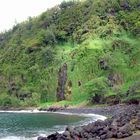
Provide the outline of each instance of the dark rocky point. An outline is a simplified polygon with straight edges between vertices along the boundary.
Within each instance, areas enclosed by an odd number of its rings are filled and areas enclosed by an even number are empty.
[[[140,130],[140,118],[139,109],[140,107],[135,105],[129,105],[129,106],[123,109],[123,112],[121,109],[121,112],[112,116],[112,117],[105,120],[106,121],[99,120],[95,122],[88,124],[89,125],[79,126],[74,128],[69,126],[65,130],[62,134],[56,133],[53,134],[48,136],[49,137],[38,137],[38,140],[105,140],[109,139],[108,140],[112,138],[117,139],[125,138],[133,135],[135,131],[136,131]]]

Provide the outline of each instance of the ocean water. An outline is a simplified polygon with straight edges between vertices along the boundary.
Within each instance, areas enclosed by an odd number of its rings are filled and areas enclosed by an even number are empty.
[[[3,112],[5,111],[0,111],[0,140],[36,140],[38,136],[46,136],[57,131],[61,132],[65,130],[65,127],[69,125],[70,126],[82,125],[91,121],[94,121],[98,119],[106,119],[102,116],[94,115],[95,114],[84,115],[86,114],[80,115],[75,114],[59,113],[50,113],[34,111],[11,111]]]

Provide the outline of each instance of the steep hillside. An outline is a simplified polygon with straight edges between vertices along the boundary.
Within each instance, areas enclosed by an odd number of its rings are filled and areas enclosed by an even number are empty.
[[[13,29],[0,34],[0,103],[1,106],[35,106],[41,103],[65,100],[79,103],[83,101],[88,101],[94,104],[101,103],[101,104],[105,103],[114,104],[122,102],[133,102],[138,103],[140,99],[140,15],[140,0],[117,0],[113,1],[107,0],[89,0],[82,2],[74,1],[64,2],[60,5],[53,8],[34,18],[29,18],[28,20],[13,27]]]

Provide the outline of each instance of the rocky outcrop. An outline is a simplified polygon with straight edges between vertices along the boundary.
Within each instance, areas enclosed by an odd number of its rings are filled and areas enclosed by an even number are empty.
[[[102,70],[109,70],[110,68],[108,65],[107,61],[103,59],[102,59],[100,60],[99,61],[99,65]]]
[[[67,79],[67,64],[65,63],[59,70],[58,76],[58,80],[57,95],[57,101],[60,101],[65,100],[65,87]]]
[[[39,108],[39,111],[45,111],[54,112],[63,110],[67,108],[67,106],[62,107],[60,106],[52,106],[48,108]]]
[[[109,74],[108,78],[109,82],[109,86],[112,87],[114,87],[116,85],[122,85],[124,83],[123,76],[121,74],[117,73],[111,73],[113,74]]]
[[[70,81],[72,80],[68,81],[65,92],[65,99],[70,101],[71,100],[72,90],[72,81]]]
[[[50,135],[47,137],[39,137],[38,140],[104,140],[114,138],[118,139],[128,137],[132,135],[135,131],[140,130],[140,120],[139,107],[137,106],[133,106],[129,108],[129,111],[124,109],[124,111],[116,115],[115,115],[111,118],[104,121],[99,120],[97,121],[84,126],[72,127],[67,127],[63,133],[61,134],[57,133]]]

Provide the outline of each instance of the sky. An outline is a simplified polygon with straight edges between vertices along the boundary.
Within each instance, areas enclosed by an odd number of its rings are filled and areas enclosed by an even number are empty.
[[[64,0],[0,0],[0,32],[2,32],[11,28],[12,28],[15,23],[19,23],[26,20],[29,17],[33,17],[38,15],[47,10],[47,9],[52,7],[56,5],[61,3]]]

